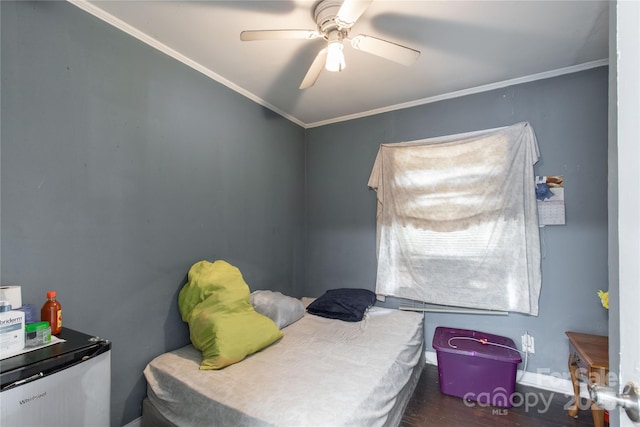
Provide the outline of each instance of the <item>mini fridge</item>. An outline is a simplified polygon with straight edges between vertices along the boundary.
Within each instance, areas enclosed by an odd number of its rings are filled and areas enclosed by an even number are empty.
[[[111,343],[107,340],[101,339],[64,327],[59,337],[65,341],[5,359],[0,361],[1,378],[0,395],[0,426],[5,427],[41,426],[45,427],[102,426],[108,427],[110,423]]]

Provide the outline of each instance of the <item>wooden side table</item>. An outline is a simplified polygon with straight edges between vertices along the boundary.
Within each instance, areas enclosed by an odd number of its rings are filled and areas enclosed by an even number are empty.
[[[607,385],[608,368],[608,337],[574,332],[565,332],[570,341],[569,369],[575,398],[575,404],[568,409],[568,414],[573,417],[577,416],[579,408],[580,390],[579,384],[581,380],[590,383],[595,383]],[[595,427],[604,427],[604,410],[598,408],[595,404],[591,403],[591,409]]]

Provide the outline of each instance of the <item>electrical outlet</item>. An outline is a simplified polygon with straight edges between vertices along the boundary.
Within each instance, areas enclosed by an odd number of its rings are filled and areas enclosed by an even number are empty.
[[[535,353],[534,338],[534,337],[527,333],[526,333],[521,337],[522,339],[522,349],[523,351],[531,354]]]

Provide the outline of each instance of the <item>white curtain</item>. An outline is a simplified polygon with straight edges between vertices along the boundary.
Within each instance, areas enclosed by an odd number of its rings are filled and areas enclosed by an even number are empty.
[[[509,127],[409,142],[381,145],[368,183],[377,193],[377,247],[378,263],[376,293],[444,305],[538,314],[538,302],[541,283],[539,234],[533,165],[538,161],[539,153],[534,132],[529,123],[520,123]]]

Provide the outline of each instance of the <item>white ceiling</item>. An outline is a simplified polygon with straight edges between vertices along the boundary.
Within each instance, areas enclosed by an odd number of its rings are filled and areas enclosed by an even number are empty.
[[[315,85],[305,91],[298,88],[316,54],[325,44],[322,39],[240,42],[240,31],[250,29],[316,29],[312,13],[315,2],[300,0],[252,1],[150,1],[102,1],[68,0],[74,4],[195,68],[214,79],[303,126],[310,127],[487,89],[606,64],[608,56],[608,1],[483,1],[435,1],[429,0],[395,1],[375,0],[351,30],[351,36],[365,34],[381,38],[419,50],[422,54],[414,65],[406,67],[354,49],[345,43],[346,69],[338,73],[323,71]]]

